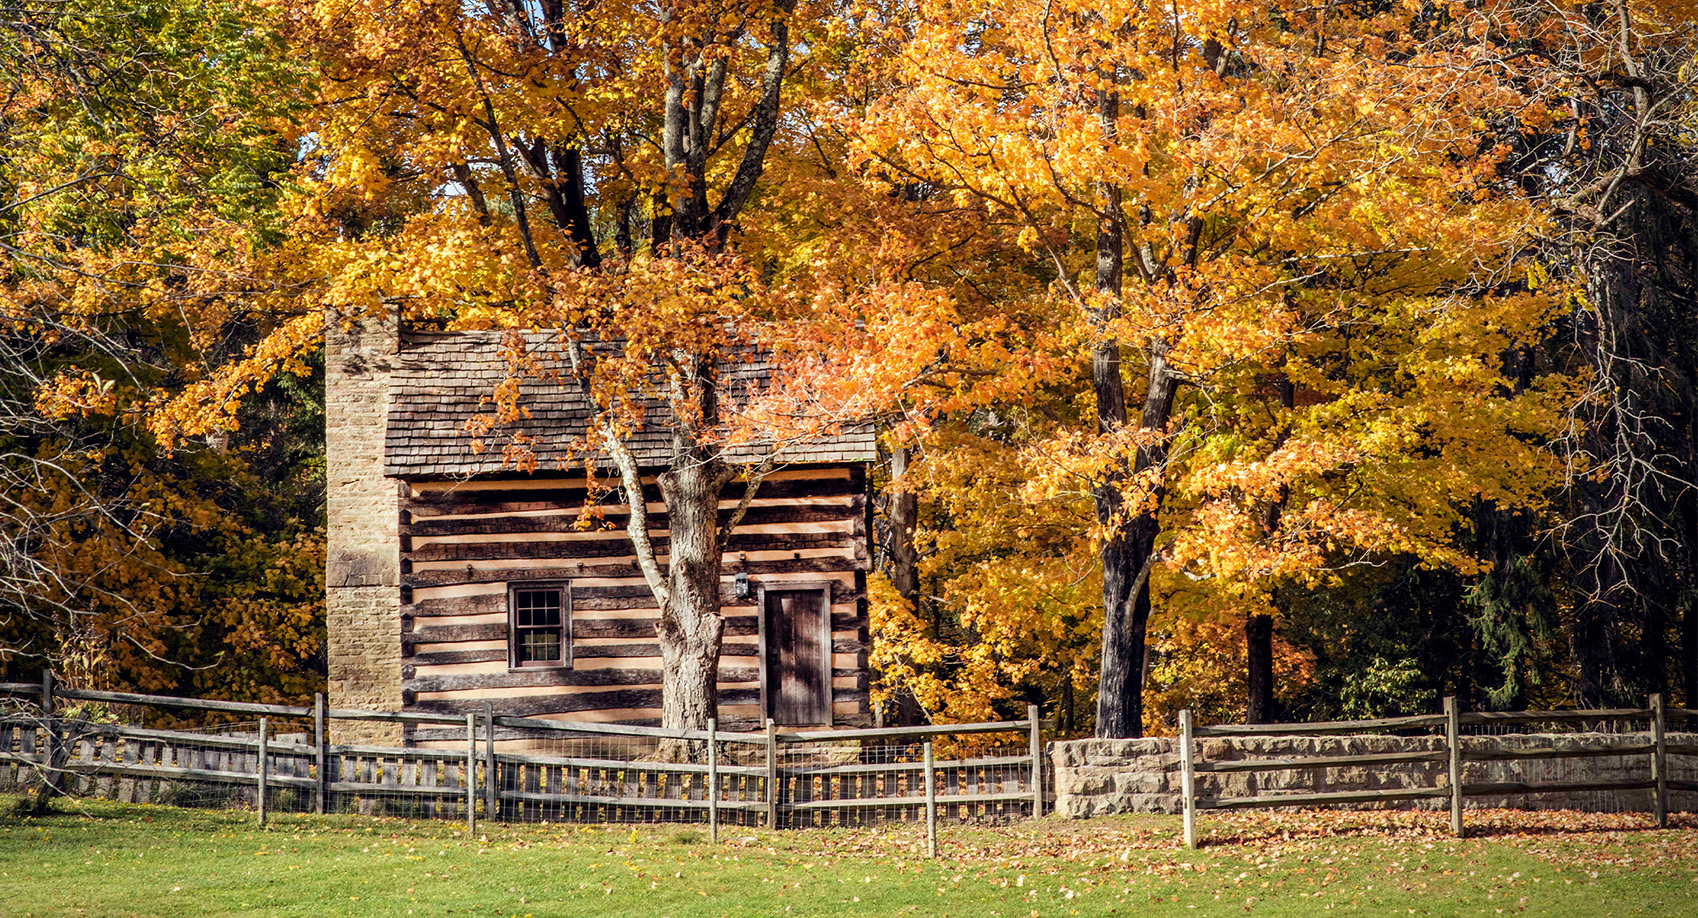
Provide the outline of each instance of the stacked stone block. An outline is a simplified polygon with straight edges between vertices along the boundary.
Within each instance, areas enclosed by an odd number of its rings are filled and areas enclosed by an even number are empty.
[[[1139,739],[1063,741],[1052,744],[1058,813],[1075,819],[1123,813],[1180,813],[1181,783],[1176,739],[1169,737]],[[1226,797],[1433,787],[1446,785],[1447,763],[1440,761],[1257,772],[1197,773],[1199,796]],[[1322,736],[1205,738],[1197,741],[1203,760],[1283,759],[1446,750],[1443,736]],[[1464,761],[1464,784],[1524,783],[1529,785],[1640,781],[1650,779],[1649,753],[1623,756],[1515,761]],[[1467,798],[1468,808],[1573,809],[1592,811],[1650,811],[1651,790],[1593,791]],[[1573,733],[1462,737],[1463,750],[1549,748],[1583,750],[1646,739],[1644,734]],[[1698,781],[1698,757],[1670,755],[1670,781]],[[1356,805],[1362,808],[1447,808],[1448,797]],[[1698,794],[1670,792],[1670,810],[1698,811]],[[1698,744],[1698,734],[1669,734],[1670,744]]]
[[[326,429],[328,544],[326,591],[329,706],[392,711],[401,709],[398,483],[384,476],[384,450],[391,376],[399,349],[398,327],[392,317],[342,317],[331,311],[326,315]],[[339,721],[336,742],[398,743],[399,733],[393,726]]]

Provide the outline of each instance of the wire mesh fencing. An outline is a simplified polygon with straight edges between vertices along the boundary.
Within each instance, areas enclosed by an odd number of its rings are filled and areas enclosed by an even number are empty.
[[[263,719],[195,727],[147,728],[136,719],[121,720],[109,714],[93,719],[90,711],[45,715],[37,710],[14,709],[0,718],[0,791],[31,793],[51,783],[53,793],[69,796],[184,807],[306,812],[311,806],[306,790],[314,783],[301,770],[300,759],[310,746],[277,741]]]
[[[492,795],[495,818],[516,822],[665,823],[750,826],[764,824],[769,799],[764,735],[704,731],[664,731],[655,729],[543,722],[495,717]]]
[[[39,789],[69,796],[102,796],[125,802],[253,810],[261,821],[277,813],[334,813],[476,822],[701,824],[716,838],[720,827],[866,826],[897,822],[1003,821],[1043,813],[1047,766],[1034,707],[1025,721],[867,730],[781,731],[769,720],[761,732],[682,730],[494,715],[489,707],[464,714],[327,709],[320,695],[311,708],[58,689],[48,679],[34,705],[32,685],[0,684],[0,698],[26,696],[0,710],[0,792]],[[148,709],[188,708],[242,719],[205,727],[160,729],[140,722]],[[54,708],[63,699],[90,702],[80,708]]]
[[[336,717],[332,711],[324,713],[324,738],[304,751],[313,755],[312,773],[320,781],[314,789],[316,812],[427,819],[476,820],[484,780],[478,749],[479,730],[473,717],[434,726],[431,742],[401,744],[402,731],[391,723],[373,728],[371,718]]]
[[[941,756],[931,740],[874,743],[851,740],[809,741],[804,733],[782,747],[778,767],[782,827],[859,827],[898,823],[1001,823],[1032,816],[1042,793],[1042,758],[1034,759],[1029,744],[1004,738],[991,743],[943,743]]]

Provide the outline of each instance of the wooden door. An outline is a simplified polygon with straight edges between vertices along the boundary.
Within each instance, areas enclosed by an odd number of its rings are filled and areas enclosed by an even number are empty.
[[[766,664],[766,696],[770,716],[781,725],[813,725],[830,723],[829,698],[829,632],[825,595],[820,589],[807,590],[769,591],[765,593],[764,625]]]

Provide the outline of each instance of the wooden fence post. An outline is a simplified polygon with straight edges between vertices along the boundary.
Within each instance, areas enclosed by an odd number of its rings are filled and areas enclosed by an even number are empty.
[[[1654,749],[1652,755],[1652,777],[1655,784],[1653,806],[1655,825],[1659,828],[1667,828],[1667,792],[1668,788],[1666,726],[1666,708],[1664,696],[1660,693],[1650,695],[1650,706],[1653,712],[1652,729]]]
[[[1030,749],[1032,761],[1033,819],[1043,816],[1044,805],[1044,764],[1042,756],[1041,723],[1038,705],[1030,704],[1026,707],[1030,724]]]
[[[937,826],[936,799],[936,780],[934,759],[933,742],[928,739],[924,745],[923,758],[925,778],[927,850],[927,858],[933,859],[937,858],[937,847],[936,830]]]
[[[483,703],[486,732],[485,765],[485,821],[492,821],[500,818],[499,807],[498,775],[495,748],[495,729],[492,706],[488,700]]]
[[[43,731],[45,742],[37,746],[41,749],[42,760],[43,800],[59,791],[59,765],[62,739],[56,711],[54,691],[55,681],[51,670],[44,668],[42,672],[41,695],[40,700],[43,718]]]
[[[257,766],[258,772],[256,781],[257,795],[256,807],[258,825],[262,827],[266,824],[266,804],[268,776],[268,718],[261,715],[259,722]]]
[[[328,777],[327,768],[328,764],[327,743],[326,705],[323,693],[314,693],[314,741],[315,749],[316,781],[314,789],[314,809],[316,814],[322,815],[326,813],[327,807]]]
[[[1178,755],[1180,763],[1183,804],[1183,833],[1185,846],[1189,849],[1197,849],[1195,774],[1193,760],[1193,726],[1191,713],[1187,708],[1179,711],[1179,727],[1180,731]]]
[[[466,715],[466,754],[465,797],[467,830],[469,836],[476,836],[476,795],[477,791],[476,770],[476,714],[469,711]]]
[[[1463,810],[1464,790],[1462,780],[1462,763],[1460,737],[1459,709],[1456,697],[1447,695],[1442,703],[1446,721],[1446,731],[1451,811],[1451,828],[1454,836],[1461,838],[1466,836],[1463,821]]]
[[[767,825],[770,830],[778,828],[777,820],[779,791],[777,753],[776,726],[773,719],[767,718],[765,724],[765,747],[767,771]]]
[[[717,740],[717,718],[708,718],[708,739],[707,805],[710,842],[717,845],[719,832],[719,782]]]

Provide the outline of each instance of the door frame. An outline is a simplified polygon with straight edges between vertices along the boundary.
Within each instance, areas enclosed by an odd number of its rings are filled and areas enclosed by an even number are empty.
[[[756,582],[758,634],[759,685],[761,723],[774,717],[769,697],[768,646],[766,615],[768,593],[797,592],[818,592],[821,598],[823,667],[822,690],[825,715],[824,726],[830,726],[835,722],[833,682],[833,632],[831,626],[831,611],[835,581],[827,580]],[[807,724],[783,725],[786,726],[812,726]]]

